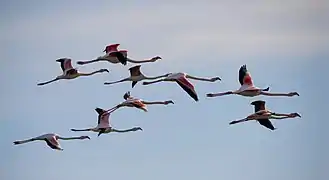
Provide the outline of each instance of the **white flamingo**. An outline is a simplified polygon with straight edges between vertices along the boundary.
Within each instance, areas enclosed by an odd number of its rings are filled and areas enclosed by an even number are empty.
[[[262,89],[254,86],[251,76],[247,69],[246,65],[244,65],[240,67],[239,74],[239,81],[241,85],[241,86],[238,90],[234,91],[229,91],[221,93],[209,93],[205,96],[209,97],[213,97],[222,96],[226,95],[235,94],[243,96],[252,97],[260,95],[271,96],[286,96],[290,97],[295,95],[299,96],[300,95],[296,92],[284,93],[270,93],[266,91],[269,91],[269,87]]]
[[[56,134],[52,133],[47,133],[49,134],[44,134],[36,137],[25,140],[13,141],[14,145],[17,145],[30,142],[37,141],[45,141],[49,147],[56,150],[62,150],[60,151],[64,150],[62,149],[58,140],[67,140],[82,139],[80,140],[86,139],[90,139],[90,137],[88,136],[70,137],[62,137]]]
[[[150,80],[157,79],[165,77],[167,77],[169,74],[162,75],[154,77],[149,77],[144,75],[140,70],[141,65],[139,65],[129,68],[130,73],[130,77],[122,79],[118,81],[110,82],[105,82],[104,85],[109,85],[123,82],[128,81],[132,81],[132,88],[136,85],[138,81],[140,81],[148,79]]]
[[[169,73],[169,74],[166,78],[158,80],[146,82],[143,82],[143,85],[147,85],[151,84],[165,81],[172,82],[176,82],[183,89],[196,101],[198,101],[198,96],[192,83],[188,81],[188,78],[191,79],[203,81],[214,82],[218,80],[220,80],[222,79],[218,77],[210,78],[204,78],[196,77],[183,73],[179,72],[181,73]]]
[[[136,98],[135,98],[131,96],[129,91],[125,93],[123,97],[125,100],[125,101],[119,104],[118,107],[134,107],[142,110],[146,112],[148,111],[147,109],[147,105],[154,105],[159,104],[164,105],[173,104],[175,103],[171,100],[163,101],[146,101]]]
[[[141,130],[142,132],[142,128],[138,127],[130,128],[132,129],[122,130],[118,130],[111,127],[109,118],[111,113],[118,109],[119,108],[117,105],[116,107],[106,110],[100,108],[96,108],[95,110],[98,114],[98,124],[97,126],[93,128],[81,129],[71,129],[71,131],[87,131],[98,132],[98,136],[99,136],[104,133],[116,132],[121,133]]]
[[[82,65],[96,62],[101,61],[106,61],[115,64],[120,63],[126,66],[127,62],[134,63],[141,63],[154,62],[162,58],[158,56],[152,58],[148,60],[144,60],[140,61],[134,60],[127,57],[127,50],[118,50],[118,46],[121,44],[112,44],[107,46],[103,52],[105,52],[107,53],[103,56],[101,56],[93,60],[87,61],[78,61],[77,64]]]
[[[46,82],[38,83],[37,85],[39,86],[48,84],[62,79],[74,79],[81,76],[90,76],[96,74],[96,73],[109,72],[107,69],[100,69],[100,70],[89,73],[81,73],[75,68],[73,68],[71,62],[72,60],[68,58],[60,58],[62,59],[57,59],[56,61],[61,63],[61,68],[63,72],[63,74],[59,76],[58,76],[54,79]]]
[[[255,120],[259,122],[262,125],[271,130],[275,130],[276,129],[271,122],[270,119],[284,119],[289,118],[302,117],[297,113],[283,114],[275,113],[270,111],[265,108],[265,101],[258,100],[251,103],[254,107],[254,109],[255,113],[250,115],[243,119],[230,122],[230,124],[235,124],[248,121]]]

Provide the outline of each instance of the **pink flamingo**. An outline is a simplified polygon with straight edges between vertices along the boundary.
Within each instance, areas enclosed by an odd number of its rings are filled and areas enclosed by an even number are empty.
[[[284,93],[270,93],[266,91],[269,91],[269,87],[262,89],[254,86],[251,76],[247,69],[246,65],[244,65],[240,67],[239,74],[239,81],[241,85],[241,86],[238,90],[234,91],[229,91],[221,93],[209,93],[205,96],[209,97],[213,97],[226,95],[235,94],[243,96],[252,97],[260,95],[271,96],[286,96],[290,97],[295,95],[299,96],[300,95],[296,92]]]
[[[141,65],[139,65],[129,68],[130,73],[130,77],[122,79],[118,81],[110,82],[105,82],[104,85],[109,85],[123,82],[128,81],[132,81],[132,88],[136,85],[138,81],[141,81],[145,79],[150,79],[148,80],[156,79],[164,77],[167,77],[169,74],[162,75],[154,77],[148,77],[143,74],[140,70]]]
[[[111,127],[109,118],[111,113],[118,109],[119,108],[117,105],[116,107],[106,110],[100,108],[96,108],[95,110],[98,114],[98,124],[95,128],[79,129],[71,129],[71,131],[87,131],[98,132],[98,136],[99,136],[104,133],[116,132],[121,133],[141,130],[142,132],[142,128],[138,127],[130,128],[132,129],[122,130],[118,130]]]
[[[63,74],[59,76],[58,75],[55,79],[45,82],[36,84],[39,86],[48,84],[62,79],[74,79],[81,76],[90,76],[96,74],[96,73],[109,72],[107,69],[100,69],[100,70],[89,73],[79,73],[76,68],[73,68],[71,62],[72,60],[68,58],[60,58],[62,59],[57,59],[56,61],[61,63],[61,68],[63,72]]]
[[[153,101],[153,102],[141,100],[142,99],[135,98],[131,96],[129,91],[125,93],[123,97],[126,101],[123,102],[118,105],[118,107],[134,107],[142,110],[146,112],[148,111],[147,109],[147,105],[152,105],[159,104],[166,105],[170,104],[174,104],[175,103],[171,100],[165,101]]]
[[[88,136],[70,137],[62,137],[56,134],[52,133],[47,133],[49,134],[40,135],[40,136],[25,140],[13,141],[14,145],[17,145],[30,142],[37,141],[45,141],[50,148],[57,150],[63,150],[60,145],[58,139],[65,140],[82,139],[80,140],[86,139],[90,139],[90,137]]]
[[[147,85],[164,81],[175,82],[179,84],[182,89],[186,91],[195,101],[198,101],[198,97],[194,87],[188,80],[188,78],[191,79],[203,81],[214,82],[218,80],[220,80],[222,79],[218,77],[210,78],[211,79],[205,78],[195,77],[187,74],[185,73],[170,73],[166,78],[158,80],[146,82],[143,82],[143,85]]]
[[[106,61],[115,64],[120,63],[124,65],[128,64],[127,63],[127,62],[134,63],[141,63],[154,62],[162,58],[158,56],[152,58],[148,60],[136,61],[138,60],[133,60],[127,57],[127,50],[118,50],[118,46],[121,44],[112,44],[107,46],[103,52],[105,52],[107,53],[103,56],[101,56],[93,60],[87,61],[78,61],[77,64],[82,65],[90,63],[92,63],[100,61]]]
[[[253,104],[255,113],[250,115],[245,118],[240,120],[236,120],[229,123],[229,124],[233,124],[255,120],[259,122],[262,125],[271,130],[274,130],[278,128],[275,128],[269,119],[284,119],[289,118],[302,117],[297,113],[283,114],[275,113],[270,111],[265,108],[265,101],[258,100],[251,103],[252,106]]]

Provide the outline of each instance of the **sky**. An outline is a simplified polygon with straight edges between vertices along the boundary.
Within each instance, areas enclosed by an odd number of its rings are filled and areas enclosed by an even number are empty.
[[[1,145],[0,178],[4,180],[33,180],[40,179],[55,180],[77,179],[82,180],[103,178],[147,180],[190,179],[271,180],[312,179],[323,180],[329,178],[327,169],[329,165],[328,120],[323,114],[327,109],[328,97],[325,90],[329,88],[327,83],[329,35],[329,2],[324,0],[289,0],[245,1],[241,0],[225,1],[135,1],[46,1],[36,0],[26,1],[0,1],[0,41],[1,121],[2,135],[0,139]],[[103,86],[104,81],[114,81],[129,75],[128,68],[136,64],[121,65],[102,62],[81,66],[74,63],[79,60],[89,60],[102,55],[107,44],[121,43],[120,48],[127,49],[129,58],[140,60],[159,55],[164,59],[153,63],[142,64],[141,69],[145,75],[153,76],[174,72],[182,72],[201,77],[221,77],[223,81],[215,83],[192,81],[199,95],[199,102],[195,102],[176,84],[167,82],[149,86],[138,84],[131,90],[131,83],[124,83],[111,86]],[[132,108],[120,109],[111,115],[111,123],[114,128],[123,129],[140,126],[144,131],[119,134],[111,133],[97,137],[97,133],[70,132],[71,128],[96,127],[97,120],[96,107],[108,109],[123,101],[122,95],[129,90],[133,96],[150,101],[173,100],[176,104],[165,106],[158,105],[150,106],[147,113]],[[270,87],[272,92],[284,92],[299,91],[300,97],[252,97],[230,96],[218,98],[205,98],[206,93],[239,89],[238,70],[243,63],[247,66],[257,87]],[[227,125],[230,121],[242,118],[254,111],[250,103],[255,100],[266,100],[268,109],[281,113],[299,112],[303,118],[272,121],[277,130],[271,131],[254,122],[231,126]],[[104,68],[110,69],[110,73],[58,82],[41,87],[35,85],[61,74],[60,66],[55,60],[64,57],[72,58],[74,64],[82,73]],[[34,142],[14,147],[13,141],[35,137],[45,133],[56,133],[64,137],[89,135],[92,140],[60,141],[64,151],[56,151],[48,148],[44,142]]]

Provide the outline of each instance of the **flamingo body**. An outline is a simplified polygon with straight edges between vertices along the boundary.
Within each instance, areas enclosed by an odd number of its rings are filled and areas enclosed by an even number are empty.
[[[39,140],[40,141],[45,141],[48,146],[52,149],[57,150],[63,150],[60,145],[59,140],[60,139],[66,140],[77,139],[91,139],[87,136],[73,137],[67,138],[61,137],[58,135],[54,133],[47,133],[49,134],[44,134],[36,137],[34,138],[28,139],[26,140],[14,141],[14,145],[17,145],[30,142]]]
[[[295,95],[299,96],[300,95],[296,92],[284,93],[273,93],[267,92],[270,88],[268,87],[263,89],[258,87],[254,86],[252,78],[250,73],[247,69],[246,65],[242,65],[239,70],[239,81],[240,85],[241,85],[239,89],[234,91],[229,91],[221,93],[209,93],[208,92],[207,97],[211,97],[227,95],[234,94],[248,97],[252,97],[260,95],[271,96],[286,96],[290,97]]]
[[[290,118],[301,117],[298,113],[282,114],[280,114],[274,113],[266,109],[265,105],[265,101],[257,100],[258,101],[254,101],[250,104],[254,106],[254,111],[255,113],[250,115],[243,119],[230,122],[230,124],[234,124],[248,121],[252,120],[256,120],[259,124],[271,130],[275,130],[277,128],[275,128],[270,120],[271,119],[283,119]]]

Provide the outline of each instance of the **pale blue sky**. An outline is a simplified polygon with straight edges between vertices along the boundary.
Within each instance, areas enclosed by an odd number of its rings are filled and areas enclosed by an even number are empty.
[[[197,3],[189,1],[141,1],[132,3],[108,1],[26,1],[18,0],[14,2],[1,1],[0,8],[0,38],[1,120],[2,135],[0,141],[2,145],[0,167],[0,180],[28,180],[105,179],[166,180],[170,179],[209,180],[218,179],[243,180],[293,180],[328,179],[328,118],[321,115],[327,110],[328,97],[325,93],[327,86],[329,34],[328,2],[319,0],[261,1],[204,1]],[[128,75],[128,70],[133,64],[126,66],[103,63],[78,66],[80,71],[90,71],[101,68],[108,68],[110,73],[68,81],[62,81],[38,88],[36,84],[60,74],[61,70],[55,59],[63,57],[72,57],[75,66],[76,60],[91,59],[101,55],[106,44],[121,43],[121,48],[129,50],[129,56],[137,60],[158,55],[163,57],[162,61],[142,65],[142,71],[147,75],[153,75],[181,71],[197,76],[220,76],[223,81],[214,83],[193,81],[201,101],[195,102],[176,84],[166,83],[144,87],[139,84],[132,90],[129,82],[113,86],[103,86],[104,81],[116,80]],[[147,100],[175,100],[175,106],[150,106],[147,113],[134,109],[122,109],[112,114],[112,125],[119,129],[141,126],[145,131],[122,134],[107,134],[97,138],[97,134],[69,132],[70,128],[94,127],[98,121],[94,107],[109,108],[123,100],[122,95],[129,89],[134,96]],[[205,93],[233,90],[239,87],[237,69],[246,63],[258,87],[270,86],[272,91],[279,92],[298,91],[302,96],[290,98],[248,98],[235,96],[209,99],[205,98]],[[230,121],[241,118],[254,111],[248,103],[257,99],[266,100],[268,108],[278,112],[299,112],[303,118],[273,122],[278,129],[272,132],[253,122],[232,126],[227,125]],[[61,141],[64,152],[53,151],[42,142],[31,143],[15,147],[11,142],[51,132],[64,136],[91,135],[91,141]]]

